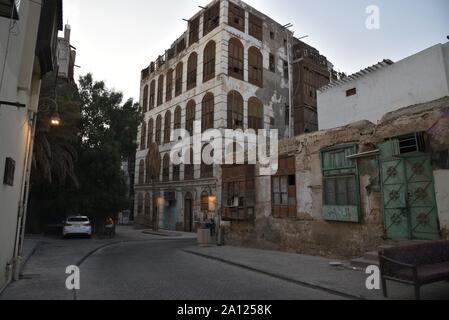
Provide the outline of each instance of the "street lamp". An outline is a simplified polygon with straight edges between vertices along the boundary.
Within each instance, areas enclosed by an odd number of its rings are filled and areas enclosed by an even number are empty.
[[[55,127],[60,126],[61,122],[61,119],[59,113],[59,108],[57,103],[54,99],[46,97],[40,99],[41,102],[47,101],[51,102],[54,106],[54,110],[50,119],[50,124]],[[42,113],[50,112],[52,108],[47,104],[44,103],[39,105],[39,112]]]

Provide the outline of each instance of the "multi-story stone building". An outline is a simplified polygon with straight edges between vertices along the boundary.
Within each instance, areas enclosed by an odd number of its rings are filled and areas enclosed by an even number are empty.
[[[176,142],[171,137],[172,130],[183,128],[192,134],[195,121],[201,121],[201,131],[212,129],[278,129],[280,139],[293,135],[292,94],[293,87],[292,48],[298,41],[289,29],[241,1],[215,0],[188,21],[188,30],[161,56],[147,68],[142,71],[141,84],[141,102],[145,118],[139,132],[140,145],[136,158],[136,223],[143,225],[151,225],[157,221],[161,228],[192,231],[198,222],[216,215],[222,201],[221,179],[222,169],[220,165],[173,165],[170,160],[170,152]],[[161,157],[161,170],[159,179],[151,180],[147,158],[150,147],[154,142],[158,144]]]

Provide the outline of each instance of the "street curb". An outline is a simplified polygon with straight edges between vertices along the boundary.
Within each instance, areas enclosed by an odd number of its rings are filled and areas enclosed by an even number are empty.
[[[256,272],[273,277],[278,279],[315,289],[324,291],[347,298],[359,300],[368,300],[363,296],[359,295],[355,295],[347,292],[343,290],[337,290],[323,285],[310,282],[301,281],[290,278],[282,275],[267,271],[262,270],[240,263],[231,261],[218,257],[212,256],[187,249],[181,249],[181,251],[198,256],[212,260],[220,261],[221,262],[243,268],[251,271]]]

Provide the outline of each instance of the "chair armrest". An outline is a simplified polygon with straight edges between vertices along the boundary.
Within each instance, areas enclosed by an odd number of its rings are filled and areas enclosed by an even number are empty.
[[[416,269],[418,267],[415,265],[407,264],[399,261],[393,260],[395,259],[388,258],[382,255],[379,255],[380,261],[383,260],[384,260],[390,263],[402,266],[408,268]]]

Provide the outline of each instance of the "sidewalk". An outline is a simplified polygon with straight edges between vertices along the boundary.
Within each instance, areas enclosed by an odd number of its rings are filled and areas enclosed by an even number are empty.
[[[336,261],[325,258],[274,251],[262,250],[227,246],[217,247],[193,247],[187,248],[183,251],[193,254],[227,263],[272,276],[287,281],[323,290],[346,297],[356,299],[383,300],[382,290],[367,290],[365,284],[368,275],[361,271],[351,268],[348,261],[339,261],[344,264],[339,267],[333,267],[329,264]],[[449,282],[436,283],[422,288],[422,299],[449,299]],[[392,282],[388,282],[389,298],[394,299],[414,299],[413,287]]]

